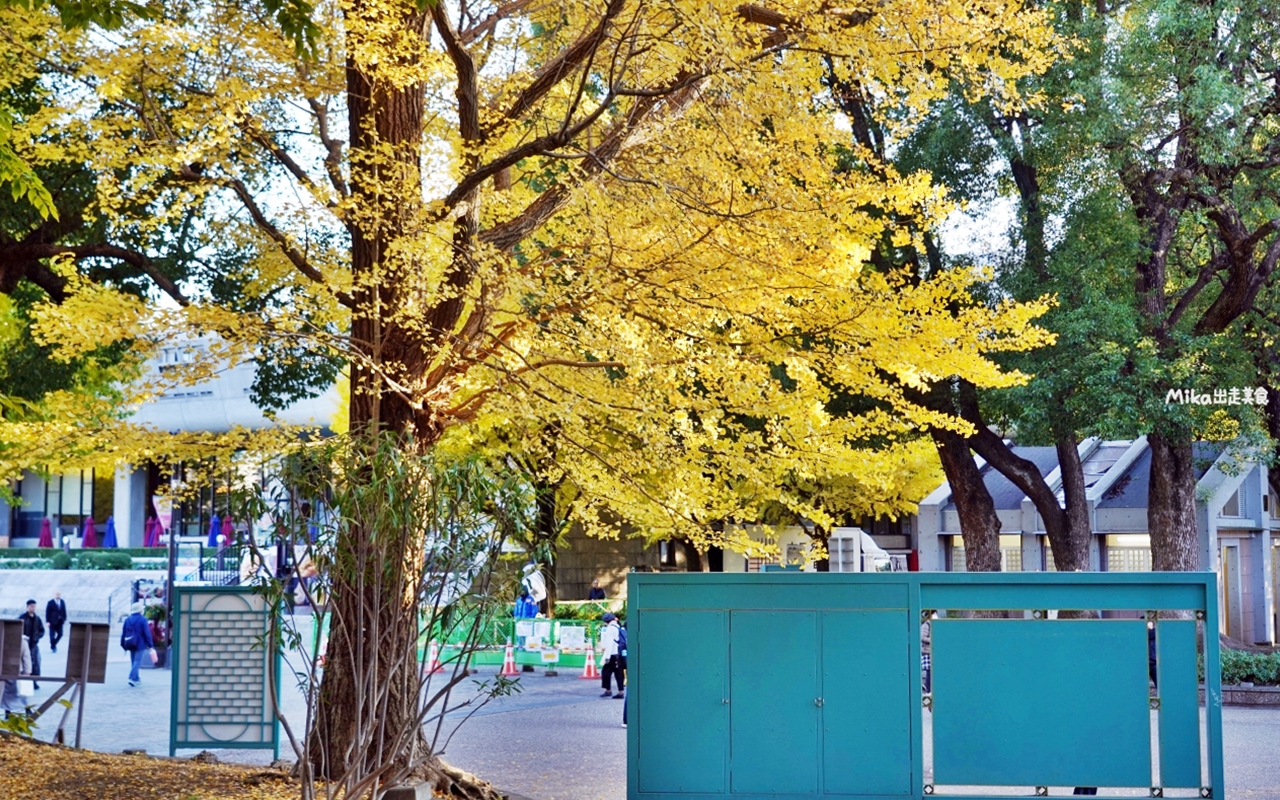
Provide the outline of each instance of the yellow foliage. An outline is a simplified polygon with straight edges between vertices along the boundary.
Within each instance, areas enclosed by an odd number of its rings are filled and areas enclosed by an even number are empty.
[[[983,273],[961,270],[930,276],[882,272],[869,259],[882,242],[911,243],[905,220],[927,227],[949,210],[945,192],[924,174],[905,175],[841,140],[833,82],[857,87],[890,131],[902,133],[955,81],[1006,106],[1018,103],[1017,78],[1043,70],[1059,53],[1043,12],[998,0],[890,0],[859,11],[816,0],[771,5],[722,0],[509,3],[476,16],[407,0],[345,0],[318,5],[317,61],[300,60],[290,39],[235,4],[198,6],[104,36],[62,31],[44,12],[0,9],[2,36],[59,68],[92,91],[62,91],[21,144],[43,160],[83,159],[100,175],[94,212],[109,226],[146,241],[191,214],[202,220],[206,247],[252,250],[237,277],[248,296],[273,298],[249,313],[215,301],[207,287],[192,285],[182,310],[147,308],[105,287],[77,286],[69,301],[39,313],[40,335],[70,355],[120,337],[153,344],[180,335],[217,333],[222,362],[249,357],[258,343],[274,336],[351,359],[352,375],[373,374],[384,409],[407,406],[422,442],[462,450],[505,439],[578,488],[575,512],[600,534],[627,518],[653,536],[682,532],[705,538],[708,520],[748,518],[775,502],[820,521],[842,511],[902,514],[939,478],[926,429],[964,425],[913,400],[913,393],[957,374],[980,386],[1008,386],[1026,377],[1001,371],[988,356],[1049,341],[1033,323],[1049,302],[981,304],[970,295]],[[15,464],[41,451],[39,437],[121,457],[164,445],[101,414],[74,421],[52,406],[9,456]],[[354,131],[342,131],[353,79],[369,87]]]

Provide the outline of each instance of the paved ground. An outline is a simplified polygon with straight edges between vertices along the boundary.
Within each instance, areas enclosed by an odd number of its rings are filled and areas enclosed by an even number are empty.
[[[494,782],[498,787],[533,800],[623,800],[626,781],[626,731],[621,726],[622,701],[600,699],[598,683],[580,680],[570,671],[550,679],[537,672],[521,677],[522,693],[497,700],[480,709],[448,740],[453,724],[466,712],[449,715],[442,739],[445,759]],[[127,687],[128,663],[117,648],[108,661],[108,684],[90,686],[85,711],[84,747],[107,752],[139,747],[158,754],[167,754],[171,674],[166,670],[145,670],[142,687]],[[1224,750],[1228,799],[1280,798],[1280,709],[1224,708]],[[224,759],[265,764],[273,757],[265,751],[214,751]],[[295,689],[285,690],[285,711],[300,727],[304,708]],[[46,675],[64,669],[64,654],[50,654],[44,647]],[[40,738],[48,738],[57,721],[51,711]],[[44,682],[38,697],[47,696],[53,684]],[[477,677],[488,678],[495,670],[489,666]],[[281,755],[290,758],[287,745]]]

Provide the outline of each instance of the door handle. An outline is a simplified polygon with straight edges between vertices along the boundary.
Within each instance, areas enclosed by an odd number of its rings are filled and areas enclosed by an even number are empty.
[[[722,700],[722,704],[726,704],[726,706],[730,702],[728,698],[723,698]]]
[[[821,697],[819,697],[814,699],[814,705],[821,708],[824,704],[824,699]]]

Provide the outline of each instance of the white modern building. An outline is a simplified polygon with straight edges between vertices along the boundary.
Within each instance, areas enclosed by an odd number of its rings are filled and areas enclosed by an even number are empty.
[[[11,488],[23,500],[19,507],[0,506],[0,546],[36,547],[43,520],[49,519],[56,537],[71,537],[75,546],[85,518],[93,517],[100,535],[107,516],[113,516],[120,547],[142,547],[146,517],[155,513],[148,508],[158,485],[158,471],[148,465],[117,464],[112,475],[90,470],[44,477],[29,471]],[[237,427],[259,429],[284,424],[328,428],[339,411],[340,398],[335,386],[313,399],[299,401],[270,418],[250,399],[251,388],[255,375],[254,363],[246,362],[224,369],[194,385],[177,387],[138,407],[130,421],[169,433],[200,431],[222,433]],[[202,536],[212,515],[223,513],[217,504],[217,479],[197,499],[184,505],[176,525],[181,536]],[[149,377],[156,377],[182,363],[200,359],[208,353],[209,339],[166,346],[148,366]]]

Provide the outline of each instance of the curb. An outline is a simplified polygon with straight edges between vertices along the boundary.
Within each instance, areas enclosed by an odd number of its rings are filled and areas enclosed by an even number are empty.
[[[1222,701],[1224,705],[1243,706],[1280,706],[1280,687],[1248,687],[1240,685],[1222,686]]]

